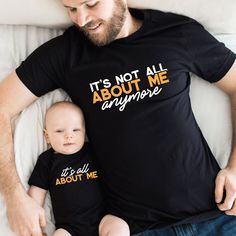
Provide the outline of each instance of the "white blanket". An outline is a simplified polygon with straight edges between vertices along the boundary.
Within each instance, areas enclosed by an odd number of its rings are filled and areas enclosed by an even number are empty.
[[[204,135],[208,142],[219,163],[223,167],[226,163],[230,152],[231,140],[231,127],[229,103],[228,98],[221,91],[204,81],[197,78],[193,78],[191,88],[191,99],[194,112]],[[34,103],[20,115],[16,122],[16,127],[14,137],[14,142],[17,170],[24,186],[27,188],[27,181],[39,154],[47,148],[46,144],[43,138],[42,128],[43,126],[43,119],[45,111],[50,105],[56,101],[69,99],[65,93],[61,90],[57,90],[44,96]],[[62,32],[58,30],[52,30],[34,27],[22,26],[7,26],[5,25],[0,27],[0,79],[4,77],[24,59],[33,49],[49,39]],[[7,222],[4,203],[0,198],[0,235],[9,236],[15,235],[9,229]],[[47,224],[46,232],[50,235],[54,228],[50,202],[47,196],[46,206]],[[232,50],[236,52],[236,35],[217,35],[217,38],[226,43]]]

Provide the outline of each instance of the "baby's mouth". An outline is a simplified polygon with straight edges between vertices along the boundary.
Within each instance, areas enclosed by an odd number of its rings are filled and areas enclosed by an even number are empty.
[[[73,143],[65,143],[62,145],[66,146],[70,146],[75,144]]]

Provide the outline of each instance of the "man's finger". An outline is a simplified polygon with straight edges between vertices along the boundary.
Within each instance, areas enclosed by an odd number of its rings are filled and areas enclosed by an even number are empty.
[[[218,176],[216,177],[215,186],[216,184],[215,189],[215,199],[216,203],[220,203],[223,199],[224,188],[225,178],[222,176]]]
[[[235,199],[235,193],[229,190],[226,190],[226,197],[223,203],[222,204],[218,204],[218,206],[221,211],[225,211],[230,210],[233,206]]]
[[[40,212],[39,221],[39,223],[41,227],[45,227],[46,225],[46,220],[45,215],[43,210],[41,214]]]
[[[225,211],[225,214],[230,215],[232,215],[236,216],[236,205],[235,200],[232,207],[230,210]]]
[[[30,235],[35,236],[43,236],[41,227],[39,225],[35,226],[36,227],[32,230],[32,234]]]

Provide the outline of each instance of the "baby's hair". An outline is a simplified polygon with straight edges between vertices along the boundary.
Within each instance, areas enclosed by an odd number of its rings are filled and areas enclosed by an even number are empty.
[[[56,108],[60,106],[70,106],[78,111],[82,117],[83,122],[83,126],[85,122],[84,120],[84,116],[82,111],[80,107],[79,107],[75,104],[69,101],[60,101],[58,102],[57,102],[51,105],[47,110],[45,114],[44,122],[44,126],[46,129],[46,119],[49,112]]]

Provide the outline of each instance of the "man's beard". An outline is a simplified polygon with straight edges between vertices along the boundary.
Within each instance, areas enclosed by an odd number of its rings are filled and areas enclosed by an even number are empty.
[[[117,36],[120,32],[124,24],[126,18],[126,14],[127,8],[123,2],[119,0],[115,0],[115,4],[114,11],[112,16],[109,20],[105,21],[101,19],[95,20],[97,21],[92,21],[86,24],[85,26],[81,27],[77,26],[85,35],[91,42],[97,46],[103,46],[108,44],[115,40]],[[91,32],[86,28],[98,25],[101,24],[99,27],[103,27],[103,30],[99,33],[95,33]]]

